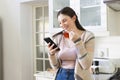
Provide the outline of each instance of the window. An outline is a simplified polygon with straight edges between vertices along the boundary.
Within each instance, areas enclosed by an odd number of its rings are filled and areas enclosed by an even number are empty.
[[[34,36],[33,34],[34,40],[34,44],[33,42],[34,46],[34,69],[35,73],[39,73],[37,72],[48,70],[46,69],[50,68],[50,66],[48,58],[48,53],[46,45],[44,41],[43,40],[44,37],[49,36],[49,29],[48,24],[49,26],[48,11],[48,6],[34,6],[33,9],[33,13],[34,11],[33,16],[33,32]]]

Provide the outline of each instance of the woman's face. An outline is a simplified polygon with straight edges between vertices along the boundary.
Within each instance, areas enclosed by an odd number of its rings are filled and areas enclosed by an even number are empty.
[[[75,28],[75,23],[76,17],[74,15],[72,18],[66,15],[62,14],[61,13],[58,17],[58,21],[60,25],[60,27],[61,27],[66,31],[70,32],[71,31]]]

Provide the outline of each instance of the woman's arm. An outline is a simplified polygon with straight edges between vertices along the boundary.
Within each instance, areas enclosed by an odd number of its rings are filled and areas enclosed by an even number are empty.
[[[81,38],[81,42],[80,40],[76,45],[77,51],[77,60],[78,60],[80,64],[83,69],[89,69],[92,64],[94,53],[94,51],[95,39],[93,35],[89,36],[88,35],[88,40],[87,41],[83,41]]]
[[[59,58],[58,60],[58,52],[60,51],[52,49],[51,50],[48,46],[49,50],[49,55],[48,53],[50,63],[52,67],[52,68],[56,69],[60,67],[61,62]],[[55,42],[58,46],[60,41],[59,37],[58,35],[58,37],[54,37],[52,38],[54,42]]]
[[[60,61],[57,57],[56,55],[51,55],[47,54],[49,55],[50,66],[51,65],[53,69],[58,69],[60,65]]]

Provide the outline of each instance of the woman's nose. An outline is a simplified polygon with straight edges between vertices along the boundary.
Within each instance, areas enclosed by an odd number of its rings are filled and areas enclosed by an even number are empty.
[[[64,28],[64,23],[62,23],[61,22],[60,27]]]

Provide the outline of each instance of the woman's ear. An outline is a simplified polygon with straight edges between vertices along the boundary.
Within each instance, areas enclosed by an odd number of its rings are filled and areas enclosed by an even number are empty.
[[[75,15],[71,18],[75,21],[76,21],[76,17]]]

